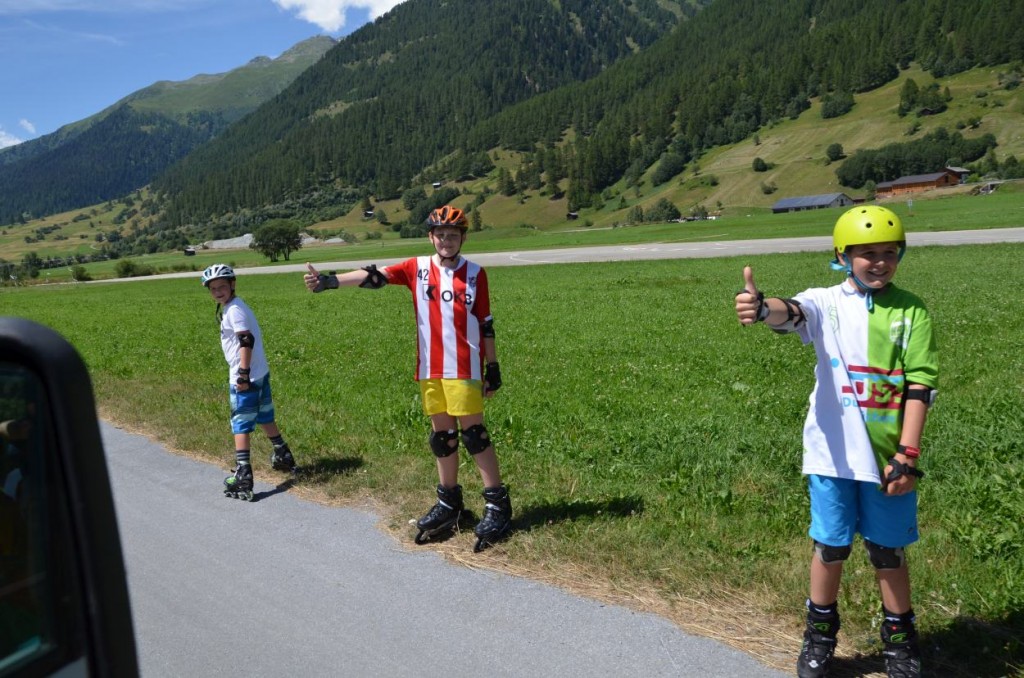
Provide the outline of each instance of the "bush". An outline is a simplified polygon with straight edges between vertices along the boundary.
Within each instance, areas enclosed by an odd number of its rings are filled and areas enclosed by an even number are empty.
[[[73,281],[83,282],[92,280],[92,278],[84,266],[76,265],[71,268],[71,273]]]
[[[144,264],[140,264],[134,260],[130,259],[120,259],[115,267],[115,272],[117,277],[124,278],[148,276],[153,275],[154,271],[152,267]]]

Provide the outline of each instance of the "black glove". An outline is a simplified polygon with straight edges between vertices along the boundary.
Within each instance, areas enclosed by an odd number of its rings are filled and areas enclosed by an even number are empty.
[[[486,365],[484,380],[486,392],[494,392],[500,389],[502,383],[499,364],[496,362],[491,362]]]
[[[238,371],[239,375],[236,380],[236,385],[248,387],[251,383],[249,376],[250,374],[250,368],[239,368]]]
[[[319,293],[326,289],[339,289],[339,284],[337,278],[334,274],[325,274],[321,273],[318,277],[318,282],[316,286],[312,291],[315,293]]]

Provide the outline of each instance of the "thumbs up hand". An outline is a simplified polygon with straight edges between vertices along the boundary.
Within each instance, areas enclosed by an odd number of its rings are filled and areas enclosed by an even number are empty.
[[[317,269],[307,262],[307,273],[304,274],[304,281],[305,285],[310,291],[315,293],[323,291],[324,287],[320,280],[320,275]]]
[[[744,288],[737,293],[735,299],[735,305],[738,318],[742,325],[751,325],[766,318],[769,313],[764,301],[764,295],[757,289],[751,267],[747,266],[743,269],[744,283]]]

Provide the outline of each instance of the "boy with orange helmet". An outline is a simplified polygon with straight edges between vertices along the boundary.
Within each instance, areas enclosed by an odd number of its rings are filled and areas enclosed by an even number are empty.
[[[427,219],[428,233],[435,255],[415,257],[379,270],[374,265],[341,274],[321,274],[310,264],[303,280],[312,293],[347,285],[378,289],[388,284],[402,284],[412,291],[418,338],[417,369],[415,379],[419,382],[424,413],[431,419],[432,432],[428,441],[436,460],[439,478],[436,504],[417,523],[417,544],[455,529],[464,506],[458,478],[459,462],[457,452],[460,439],[477,466],[484,484],[485,515],[475,528],[477,552],[510,532],[512,510],[509,493],[501,478],[496,452],[484,424],[483,402],[502,386],[496,351],[486,272],[483,268],[460,255],[468,230],[463,210],[447,205],[432,211]]]

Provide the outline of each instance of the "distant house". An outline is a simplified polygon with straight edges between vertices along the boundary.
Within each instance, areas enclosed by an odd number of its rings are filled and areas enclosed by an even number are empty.
[[[892,197],[920,192],[926,190],[947,187],[960,184],[962,179],[957,173],[947,168],[940,172],[902,177],[890,182],[879,182],[876,187],[876,198]]]
[[[971,171],[968,169],[960,167],[948,166],[944,169],[957,175],[961,184],[966,182],[967,177],[970,175]]]
[[[364,218],[370,218],[374,217],[375,213],[374,209],[370,209],[363,210],[363,214],[362,212]]]
[[[846,207],[854,204],[855,200],[844,193],[831,193],[819,195],[785,198],[779,200],[772,207],[773,213],[779,213],[838,207]]]
[[[441,181],[436,181],[432,183],[432,188],[436,189],[440,188],[443,184],[443,182]]]
[[[579,218],[578,212],[568,212],[566,215],[567,220],[575,220]]]
[[[189,246],[184,249],[184,256],[194,256],[196,255],[196,251],[193,247]]]

